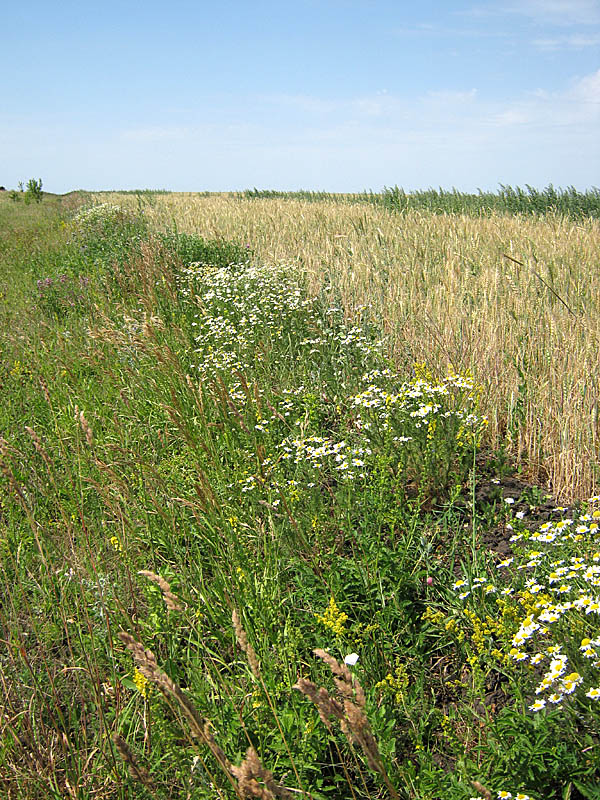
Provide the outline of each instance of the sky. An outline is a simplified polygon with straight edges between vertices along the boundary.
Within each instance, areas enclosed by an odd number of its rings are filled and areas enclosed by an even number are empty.
[[[600,0],[293,0],[267,0],[75,1],[6,0],[2,13],[2,76],[0,80],[0,185],[16,189],[18,182],[40,177],[47,191],[154,188],[178,191],[229,191],[249,188],[343,192],[374,190],[397,185],[408,191],[436,187],[466,191],[497,190],[500,184],[588,188],[600,186]]]

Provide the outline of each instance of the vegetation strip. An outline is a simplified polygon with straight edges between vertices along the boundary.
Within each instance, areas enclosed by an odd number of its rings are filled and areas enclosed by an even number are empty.
[[[531,523],[544,492],[509,498],[501,491],[506,462],[502,454],[478,453],[490,426],[482,408],[488,388],[455,364],[435,374],[424,362],[400,373],[366,307],[350,315],[330,284],[308,292],[311,276],[300,264],[266,263],[242,242],[204,239],[191,233],[152,232],[145,215],[112,202],[77,210],[8,203],[0,209],[10,223],[2,240],[2,376],[4,404],[0,411],[2,637],[1,786],[6,797],[250,797],[457,798],[592,797],[600,764],[597,755],[600,685],[598,497],[570,509],[557,506],[545,524]],[[493,527],[507,538],[513,554],[498,558],[481,547],[481,537]],[[483,477],[499,486],[499,494],[480,504],[476,487]]]

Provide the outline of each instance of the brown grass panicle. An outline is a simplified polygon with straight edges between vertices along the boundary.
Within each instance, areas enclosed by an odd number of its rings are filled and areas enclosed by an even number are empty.
[[[91,427],[85,416],[85,414],[83,410],[80,411],[76,405],[75,410],[75,421],[79,423],[81,429],[85,436],[86,440],[88,446],[91,447],[93,443],[93,432]]]
[[[161,590],[164,602],[168,611],[183,611],[184,609],[182,602],[171,590],[171,586],[165,579],[149,570],[141,570],[137,572],[158,586]]]
[[[252,673],[257,680],[261,682],[261,676],[259,660],[254,649],[248,640],[246,632],[241,624],[237,611],[234,609],[232,613],[232,622],[237,641],[241,648],[245,653]]]
[[[141,764],[131,750],[128,744],[117,732],[112,734],[112,739],[116,749],[124,763],[127,765],[129,773],[134,780],[136,780],[146,787],[152,796],[156,797],[155,785],[147,769]]]
[[[130,652],[140,673],[157,687],[171,706],[175,704],[188,724],[192,738],[201,740],[209,749],[240,797],[254,797],[270,800],[274,798],[291,798],[292,794],[287,788],[276,783],[271,772],[263,767],[255,750],[251,746],[247,752],[246,757],[238,767],[232,764],[214,738],[209,721],[203,718],[179,686],[159,667],[155,655],[127,632],[120,632],[118,636]],[[144,778],[150,778],[135,760],[127,747],[119,749],[122,739],[113,737],[116,746],[133,776],[144,783]]]
[[[151,650],[147,649],[128,632],[119,632],[119,638],[131,653],[138,669],[142,675],[156,686],[170,704],[174,701],[188,724],[192,738],[199,738],[207,745],[221,766],[228,772],[231,765],[229,761],[214,739],[207,721],[198,712],[193,704],[178,685],[159,667],[156,658]]]
[[[359,745],[370,768],[379,774],[384,782],[392,798],[399,800],[399,795],[390,780],[384,767],[380,752],[365,711],[366,702],[364,692],[357,678],[353,675],[345,664],[340,664],[332,655],[321,649],[312,651],[327,664],[333,674],[335,686],[340,699],[331,696],[326,688],[322,687],[318,689],[314,683],[305,678],[300,678],[294,687],[307,696],[316,705],[320,718],[332,734],[331,716],[339,722],[342,731],[351,745]]]
[[[180,232],[247,243],[262,263],[297,265],[306,277],[310,294],[325,290],[341,300],[348,317],[365,316],[382,327],[398,369],[408,371],[415,362],[426,362],[434,374],[444,374],[449,363],[460,373],[470,369],[484,388],[480,409],[490,420],[486,442],[493,448],[503,445],[528,479],[544,485],[561,501],[583,500],[596,492],[600,441],[600,379],[597,368],[600,343],[600,221],[592,219],[574,221],[557,215],[531,216],[492,214],[480,217],[455,214],[434,215],[416,210],[397,215],[367,203],[308,202],[296,199],[245,199],[239,196],[180,193],[161,196],[145,212],[152,227],[165,230],[175,221]],[[135,198],[119,194],[106,196],[109,201],[134,207]]]
[[[249,747],[245,758],[239,767],[232,766],[231,771],[238,782],[238,789],[243,797],[254,797],[263,800],[273,800],[277,798],[284,798],[284,800],[291,800],[294,795],[284,787],[276,783],[271,772],[263,767],[257,754],[253,747]]]

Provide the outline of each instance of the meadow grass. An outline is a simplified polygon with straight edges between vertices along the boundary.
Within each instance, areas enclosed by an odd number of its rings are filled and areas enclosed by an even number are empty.
[[[48,197],[36,208],[1,202],[0,376],[4,401],[0,409],[0,684],[0,788],[6,798],[264,797],[429,799],[594,797],[597,775],[600,684],[598,498],[538,517],[544,488],[512,497],[503,482],[508,457],[481,449],[499,441],[518,455],[525,447],[530,396],[521,388],[512,413],[492,405],[503,398],[474,356],[485,351],[474,337],[449,359],[450,323],[439,317],[441,345],[421,342],[398,336],[412,295],[396,278],[382,281],[384,266],[400,263],[390,250],[369,288],[367,263],[375,264],[372,213],[384,242],[390,217],[376,208],[344,207],[344,224],[327,205],[258,199],[111,196],[78,210]],[[463,256],[473,232],[465,219],[429,219],[429,259],[407,261],[405,279],[434,310],[460,308],[462,256],[448,265],[444,292],[435,285],[445,277],[439,252],[444,233]],[[589,246],[597,229],[550,218],[544,224]],[[562,325],[562,304],[540,292],[538,307]],[[552,288],[576,312],[579,308],[558,270]],[[409,240],[416,246],[428,220],[415,214]],[[388,286],[406,306],[392,322]],[[489,534],[514,552],[497,554],[483,544]],[[511,278],[529,292],[538,280],[522,271]],[[516,238],[512,256],[525,262]],[[525,385],[534,379],[518,361]],[[496,381],[509,370],[499,359]],[[513,297],[498,280],[499,297]]]

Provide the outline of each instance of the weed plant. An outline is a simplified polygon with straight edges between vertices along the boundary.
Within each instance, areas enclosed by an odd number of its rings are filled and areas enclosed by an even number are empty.
[[[70,213],[44,202],[37,222],[21,204],[6,204],[14,233],[3,237],[0,374],[6,401],[0,409],[0,532],[1,639],[0,784],[5,798],[210,798],[219,797],[394,798],[467,800],[472,797],[593,798],[598,774],[598,610],[597,497],[569,517],[559,508],[546,526],[525,525],[527,515],[504,502],[493,511],[514,546],[513,562],[481,547],[484,521],[463,499],[474,494],[478,448],[487,426],[482,409],[488,388],[465,370],[418,365],[399,373],[367,308],[350,317],[328,287],[311,294],[302,264],[259,261],[247,242],[152,231],[146,217],[111,203]],[[87,276],[86,295],[74,312],[40,300],[37,281],[66,274],[65,293]]]

